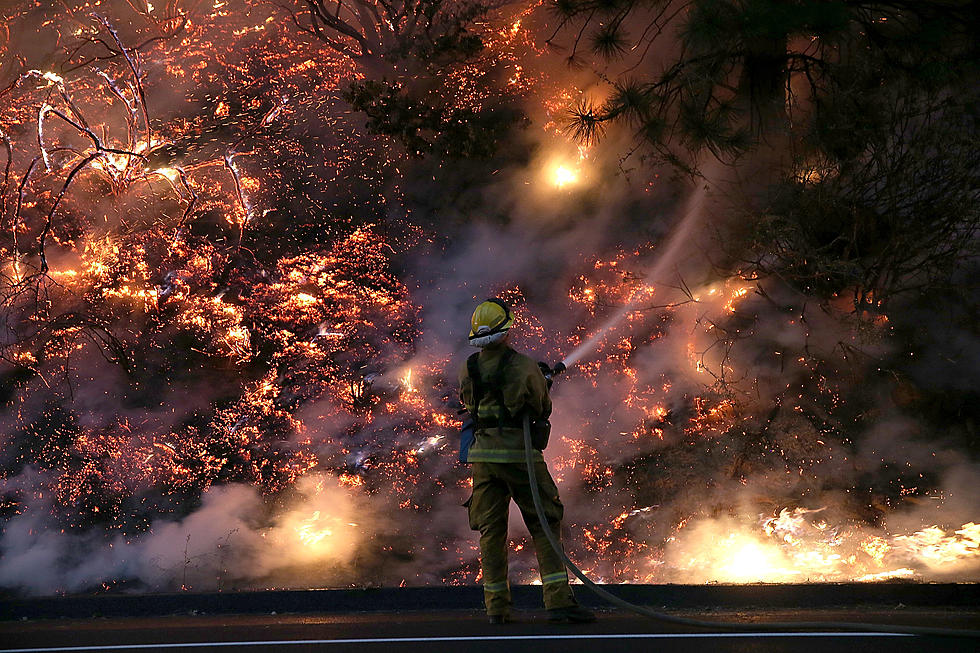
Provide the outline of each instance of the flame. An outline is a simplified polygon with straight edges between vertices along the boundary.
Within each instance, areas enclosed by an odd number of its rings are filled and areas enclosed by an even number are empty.
[[[934,525],[908,535],[868,534],[864,527],[834,525],[818,517],[824,510],[784,509],[775,516],[763,521],[759,530],[733,520],[704,521],[684,525],[673,545],[680,552],[667,562],[684,579],[706,582],[749,582],[850,581],[871,582],[902,578],[920,578],[925,570],[950,573],[980,566],[980,535],[977,524],[970,522],[950,533]]]
[[[315,547],[322,544],[325,539],[333,535],[333,531],[321,523],[321,515],[320,511],[315,511],[312,515],[296,527],[297,536],[304,546],[311,547]]]
[[[295,302],[301,306],[308,306],[317,303],[317,298],[309,293],[302,292],[295,294]]]
[[[553,182],[556,187],[560,189],[577,183],[578,179],[578,173],[564,165],[557,165],[554,169],[552,174],[553,178]]]
[[[951,535],[947,535],[946,531],[938,526],[931,526],[920,530],[910,535],[899,535],[894,538],[892,545],[897,551],[909,554],[932,569],[939,570],[961,563],[980,559],[980,524],[969,521]]]
[[[908,568],[899,569],[876,573],[866,574],[862,576],[858,576],[854,580],[858,582],[878,582],[901,579],[914,579],[916,575],[915,570]]]
[[[163,176],[168,179],[171,183],[175,183],[179,178],[179,171],[175,168],[166,167],[162,168],[154,169],[153,173]]]
[[[723,580],[733,582],[747,582],[778,579],[784,579],[787,575],[792,576],[792,572],[788,573],[779,566],[779,556],[771,548],[765,547],[760,543],[734,534],[730,539],[720,545],[726,548],[731,548],[732,552],[725,564],[721,566],[720,570]]]

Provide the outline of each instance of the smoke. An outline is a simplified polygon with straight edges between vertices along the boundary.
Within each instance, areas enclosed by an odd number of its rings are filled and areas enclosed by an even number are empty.
[[[143,534],[130,538],[116,537],[105,545],[97,534],[72,534],[55,531],[41,510],[32,510],[7,521],[1,545],[0,584],[40,595],[85,590],[118,579],[134,579],[122,587],[132,591],[166,591],[175,589],[220,590],[274,586],[281,587],[338,586],[362,577],[354,567],[364,543],[375,534],[377,517],[366,501],[328,477],[313,475],[302,478],[285,498],[272,502],[252,486],[233,484],[213,487],[202,494],[199,507],[186,517],[177,521],[158,520]]]

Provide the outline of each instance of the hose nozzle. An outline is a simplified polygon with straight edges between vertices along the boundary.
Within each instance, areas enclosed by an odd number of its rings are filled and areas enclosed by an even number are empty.
[[[552,385],[554,377],[566,370],[566,366],[561,362],[557,363],[553,368],[544,362],[539,362],[538,365],[547,382],[549,389]]]

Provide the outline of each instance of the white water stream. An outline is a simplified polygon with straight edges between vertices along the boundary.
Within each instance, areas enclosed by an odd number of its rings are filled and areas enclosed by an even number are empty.
[[[650,285],[662,281],[665,274],[675,266],[685,244],[689,242],[704,213],[704,207],[708,189],[708,182],[702,179],[686,202],[682,218],[671,233],[653,266],[645,277],[645,282]],[[604,323],[599,330],[582,343],[562,361],[566,368],[570,368],[581,360],[586,355],[595,349],[601,340],[631,312],[637,308],[637,302],[632,302],[623,306]]]

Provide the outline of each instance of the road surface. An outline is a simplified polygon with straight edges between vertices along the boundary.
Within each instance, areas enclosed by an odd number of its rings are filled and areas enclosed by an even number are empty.
[[[483,653],[572,653],[577,651],[750,653],[856,651],[862,653],[955,652],[980,651],[980,639],[896,635],[867,632],[837,632],[832,626],[794,633],[768,633],[761,624],[775,621],[857,622],[980,629],[980,608],[931,609],[921,608],[862,609],[857,607],[844,610],[747,610],[674,613],[683,616],[760,624],[759,630],[735,633],[682,628],[619,612],[600,612],[597,623],[582,625],[548,625],[543,612],[531,610],[518,614],[520,622],[491,627],[481,612],[474,610],[405,611],[372,613],[284,615],[192,615],[66,619],[36,619],[0,622],[0,653],[25,653],[91,651],[174,652],[203,651],[297,653],[314,651],[328,653],[474,652]]]

